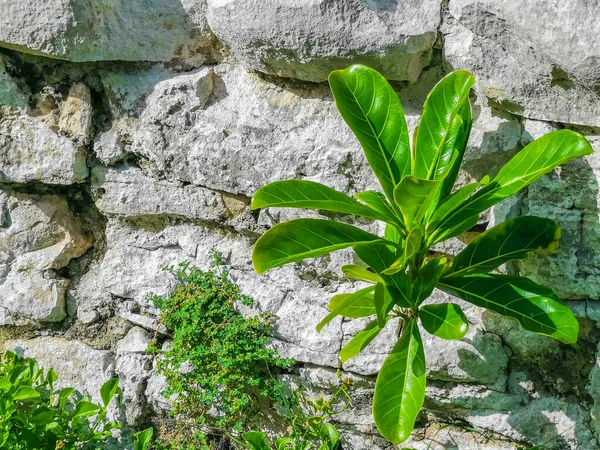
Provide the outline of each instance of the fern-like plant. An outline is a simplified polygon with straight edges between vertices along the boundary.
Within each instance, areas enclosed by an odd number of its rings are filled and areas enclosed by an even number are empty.
[[[307,208],[359,216],[386,223],[385,236],[378,236],[348,224],[332,220],[298,219],[275,225],[257,241],[253,253],[254,268],[259,274],[276,267],[351,247],[364,265],[343,265],[342,272],[350,278],[367,282],[369,286],[353,292],[334,296],[329,303],[330,312],[318,326],[318,331],[336,316],[351,318],[377,316],[340,351],[342,363],[359,354],[395,316],[401,320],[401,331],[377,378],[373,404],[374,420],[382,435],[396,445],[409,437],[425,398],[426,366],[420,328],[443,339],[461,339],[468,330],[468,322],[459,304],[426,304],[435,287],[461,299],[518,321],[524,329],[555,338],[567,344],[577,342],[578,323],[573,314],[551,290],[523,277],[494,273],[495,269],[508,261],[528,258],[534,251],[552,251],[559,245],[560,229],[552,220],[536,217],[520,217],[501,223],[481,234],[453,259],[436,256],[429,250],[436,244],[460,235],[476,225],[482,212],[516,193],[559,165],[593,152],[584,136],[568,130],[551,132],[526,146],[493,177],[455,188],[472,123],[469,93],[476,79],[466,71],[453,71],[437,84],[426,99],[420,123],[410,144],[408,129],[398,95],[379,73],[365,66],[356,65],[330,74],[329,83],[340,113],[359,141],[383,191],[360,192],[353,198],[324,185],[306,180],[292,180],[275,182],[259,189],[252,198],[252,208],[282,207]]]

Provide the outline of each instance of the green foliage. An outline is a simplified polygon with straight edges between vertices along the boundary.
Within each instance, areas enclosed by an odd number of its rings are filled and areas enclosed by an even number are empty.
[[[373,407],[375,422],[382,435],[396,445],[409,437],[424,400],[426,367],[418,320],[429,333],[445,339],[461,339],[469,328],[466,319],[458,304],[423,305],[436,287],[466,301],[514,319],[526,330],[553,337],[567,344],[576,343],[579,325],[572,313],[551,290],[536,284],[527,278],[489,273],[508,261],[527,258],[536,251],[553,251],[558,245],[561,229],[551,220],[534,217],[522,217],[500,224],[480,235],[452,260],[436,257],[429,251],[435,244],[460,235],[476,225],[482,212],[516,193],[559,165],[593,152],[584,136],[568,130],[554,131],[530,143],[493,176],[454,190],[472,124],[469,92],[476,79],[466,71],[456,71],[443,78],[429,94],[411,147],[406,123],[398,96],[380,73],[364,66],[356,65],[330,73],[329,82],[340,113],[361,144],[383,192],[370,191],[356,194],[355,199],[317,183],[298,180],[281,181],[262,187],[252,198],[252,208],[281,207],[309,208],[359,216],[387,222],[383,238],[345,223],[313,219],[298,219],[276,225],[264,234],[254,246],[253,263],[258,273],[290,263],[351,247],[363,263],[363,267],[347,266],[341,269],[348,277],[370,283],[369,287],[356,292],[334,296],[329,306],[331,313],[316,327],[319,331],[338,314],[348,318],[377,316],[341,350],[340,357],[344,362],[360,353],[388,323],[390,317],[399,317],[402,325],[398,341],[384,363],[377,379]]]
[[[335,416],[346,410],[351,405],[351,398],[348,392],[350,381],[342,379],[342,384],[335,393],[327,399],[322,397],[312,400],[304,395],[302,387],[282,394],[280,408],[281,412],[291,428],[291,432],[288,436],[277,438],[272,446],[264,433],[254,431],[243,434],[241,439],[232,439],[240,448],[250,450],[342,450],[342,441],[338,431],[331,422]]]
[[[154,304],[161,309],[161,321],[172,333],[173,342],[166,350],[153,349],[158,357],[157,370],[166,377],[168,385],[165,395],[174,401],[174,415],[193,421],[193,426],[204,426],[218,432],[226,430],[236,432],[246,430],[255,423],[259,406],[276,398],[280,385],[270,374],[274,368],[289,368],[294,362],[278,357],[276,351],[266,348],[272,328],[269,315],[261,314],[246,318],[235,310],[236,302],[251,307],[253,300],[240,294],[238,287],[228,279],[228,272],[219,270],[220,259],[218,254],[213,253],[212,269],[206,272],[185,263],[166,269],[176,276],[179,285],[169,297],[153,296]],[[219,411],[216,416],[207,414],[213,407]]]
[[[0,449],[13,450],[80,449],[100,447],[102,442],[113,435],[110,430],[120,428],[119,424],[104,422],[108,406],[119,391],[118,379],[109,380],[101,388],[102,405],[98,405],[85,398],[77,398],[75,388],[66,387],[56,392],[54,387],[58,375],[51,369],[46,372],[40,368],[35,360],[28,358],[21,358],[12,352],[6,351],[0,357]]]
[[[153,429],[149,428],[134,434],[133,445],[134,443],[134,450],[148,450],[151,446],[153,434]]]

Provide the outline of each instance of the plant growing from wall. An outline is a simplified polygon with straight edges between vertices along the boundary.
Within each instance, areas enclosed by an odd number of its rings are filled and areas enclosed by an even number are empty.
[[[379,73],[365,66],[356,65],[330,73],[329,82],[339,112],[358,139],[383,191],[360,192],[351,197],[319,183],[302,180],[278,181],[258,189],[252,200],[252,208],[283,207],[308,208],[359,216],[387,223],[384,236],[378,236],[343,222],[315,219],[297,219],[275,225],[257,241],[253,253],[254,267],[259,274],[276,267],[351,247],[364,265],[345,265],[340,270],[350,278],[366,282],[368,286],[355,292],[333,296],[329,304],[330,312],[317,327],[319,331],[336,316],[351,318],[377,316],[340,351],[342,363],[359,354],[393,318],[398,318],[401,324],[398,339],[383,365],[377,378],[373,403],[374,420],[381,434],[396,445],[409,437],[425,398],[426,366],[419,322],[424,330],[443,339],[461,339],[468,330],[468,322],[459,304],[425,304],[435,287],[466,301],[515,320],[526,330],[553,337],[567,344],[577,342],[579,324],[572,313],[551,290],[523,277],[493,273],[495,269],[508,261],[528,258],[534,251],[553,251],[558,245],[561,230],[552,220],[536,217],[521,217],[499,224],[480,235],[451,260],[430,253],[433,246],[461,234],[476,225],[482,212],[516,193],[559,165],[593,151],[583,136],[568,130],[551,132],[527,145],[494,176],[458,188],[454,187],[464,154],[472,123],[469,93],[476,79],[466,71],[454,71],[438,83],[427,97],[419,125],[410,146],[408,129],[398,95]]]
[[[342,440],[337,429],[332,423],[336,416],[342,413],[349,408],[352,402],[348,389],[352,381],[342,379],[339,387],[328,399],[322,396],[313,400],[306,396],[302,386],[292,390],[282,390],[279,408],[279,412],[288,423],[291,431],[289,435],[276,439],[273,446],[269,444],[269,439],[265,433],[254,431],[244,433],[240,439],[232,438],[241,449],[252,450],[341,450]]]
[[[220,270],[221,260],[217,253],[213,251],[211,270],[203,271],[188,264],[166,268],[177,277],[178,286],[169,297],[150,296],[161,312],[160,317],[162,322],[172,333],[172,343],[164,350],[152,349],[158,356],[157,371],[166,377],[168,386],[165,395],[174,399],[174,415],[193,420],[196,427],[205,426],[216,432],[247,430],[255,424],[261,404],[273,402],[280,388],[279,382],[269,373],[276,368],[286,369],[292,367],[293,361],[280,358],[275,350],[267,348],[272,327],[268,313],[245,317],[234,309],[236,302],[250,307],[254,300],[241,294],[238,287],[230,281],[226,270]]]
[[[0,449],[15,450],[78,449],[99,448],[106,439],[112,436],[111,430],[120,428],[120,424],[105,422],[108,407],[119,390],[118,379],[111,379],[102,386],[100,391],[102,405],[94,404],[88,397],[77,398],[75,388],[67,387],[55,392],[56,373],[51,369],[45,373],[34,359],[22,358],[9,350],[0,355]]]

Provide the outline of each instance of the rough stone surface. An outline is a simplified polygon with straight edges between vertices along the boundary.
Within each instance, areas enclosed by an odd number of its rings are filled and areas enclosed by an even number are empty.
[[[600,97],[596,89],[600,78],[597,68],[598,49],[591,43],[598,38],[593,30],[598,28],[597,14],[586,12],[588,7],[594,9],[595,2],[576,1],[560,6],[550,3],[541,4],[533,0],[507,5],[493,2],[464,0],[452,3],[442,29],[445,39],[445,56],[451,67],[469,70],[478,78],[478,91],[507,111],[533,119],[593,126],[600,126]],[[583,53],[577,53],[580,64],[574,65],[570,60],[576,47],[587,47]],[[594,38],[587,38],[576,31],[583,28],[594,34]],[[556,57],[557,53],[571,56]],[[585,78],[580,78],[580,73],[586,73]]]
[[[251,211],[248,204],[256,189],[272,181],[293,178],[318,181],[349,194],[378,187],[355,138],[339,116],[327,85],[305,81],[324,81],[329,70],[362,61],[384,71],[400,96],[412,136],[428,92],[450,68],[471,70],[479,79],[471,97],[475,121],[459,178],[460,185],[492,175],[528,142],[556,129],[569,128],[586,135],[597,152],[548,174],[516,197],[483,214],[475,230],[437,246],[434,251],[455,255],[478,233],[508,218],[528,214],[552,218],[563,228],[559,250],[500,268],[502,273],[520,273],[554,289],[579,318],[581,331],[578,345],[571,346],[523,331],[516,323],[459,301],[470,323],[470,331],[461,341],[442,341],[423,332],[429,380],[425,408],[406,447],[422,450],[515,450],[537,444],[553,450],[598,450],[600,431],[600,330],[600,239],[599,216],[600,142],[597,2],[502,2],[463,0],[403,3],[393,0],[287,1],[260,2],[253,0],[117,1],[29,0],[17,5],[6,3],[0,22],[0,45],[14,48],[0,52],[0,345],[37,357],[45,367],[54,366],[65,383],[94,395],[107,377],[120,376],[125,401],[118,420],[137,429],[151,423],[168,426],[171,403],[164,398],[165,379],[155,372],[156,361],[145,353],[150,339],[169,346],[169,331],[160,323],[158,310],[147,299],[148,293],[167,295],[175,286],[175,278],[161,269],[184,261],[208,269],[211,249],[219,250],[233,282],[256,301],[252,308],[238,306],[242,314],[274,313],[273,347],[300,363],[294,372],[282,375],[284,382],[305,387],[312,397],[334,392],[341,376],[352,379],[353,406],[335,418],[348,449],[391,449],[374,428],[371,407],[375,376],[397,337],[397,323],[392,323],[360,355],[341,365],[337,353],[369,320],[334,319],[318,335],[314,327],[326,314],[330,297],[364,286],[341,275],[340,265],[358,262],[349,250],[256,275],[251,262],[252,245],[265,229],[297,217],[339,218],[374,233],[383,233],[382,223],[324,213],[273,208]],[[428,302],[456,301],[438,290]],[[231,56],[215,53],[222,45],[231,49]],[[31,53],[74,61],[59,61]],[[209,30],[209,22],[222,44]]]
[[[78,144],[85,145],[90,143],[93,125],[93,114],[91,102],[91,94],[89,89],[85,84],[79,83],[73,85],[69,91],[69,93],[60,113],[59,122],[59,132],[72,140]]]
[[[5,60],[0,56],[0,105],[7,106],[15,110],[27,109],[27,96],[17,84],[15,80],[7,74]]]
[[[420,1],[412,0],[403,2],[401,6],[396,1],[380,0],[366,1],[356,0],[343,0],[335,2],[316,0],[300,3],[290,0],[278,0],[267,3],[257,0],[208,0],[208,22],[218,38],[230,47],[234,55],[247,65],[262,72],[310,81],[325,81],[330,71],[343,68],[353,63],[363,63],[375,68],[391,79],[416,81],[423,67],[429,63],[432,49],[440,22],[440,3],[432,0]]]
[[[0,22],[0,45],[28,53],[40,54],[76,62],[111,60],[138,61],[168,61],[174,58],[192,56],[198,52],[206,51],[214,41],[204,16],[205,0],[135,0],[124,2],[105,0],[90,2],[67,0],[29,0],[19,3],[3,0],[0,7],[3,12]]]
[[[81,256],[92,246],[91,238],[82,228],[82,224],[71,212],[65,200],[55,196],[39,196],[0,191],[0,215],[1,219],[0,233],[0,306],[18,317],[50,322],[59,321],[65,316],[65,292],[69,281],[52,273],[52,269],[60,269],[66,266],[71,259]]]
[[[91,396],[94,401],[101,402],[100,391],[102,384],[115,376],[115,360],[111,352],[104,350],[96,350],[81,342],[68,340],[60,338],[40,338],[28,340],[13,340],[5,341],[2,345],[4,349],[9,349],[23,356],[36,359],[44,369],[54,368],[59,378],[56,388],[74,386],[83,394]]]
[[[0,118],[0,146],[3,150],[0,154],[0,183],[17,183],[38,182],[67,185],[84,181],[88,176],[85,148],[79,146],[65,137],[59,135],[39,119],[23,115],[8,115]]]
[[[140,425],[145,416],[146,410],[146,398],[144,392],[146,388],[147,381],[151,375],[152,363],[152,356],[147,354],[147,350],[152,339],[152,335],[143,329],[134,327],[128,333],[116,346],[116,356],[115,371],[120,380],[120,387],[124,390],[123,401],[127,423],[133,425]]]

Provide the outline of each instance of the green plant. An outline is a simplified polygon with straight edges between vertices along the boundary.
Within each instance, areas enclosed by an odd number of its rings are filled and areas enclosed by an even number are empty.
[[[107,408],[119,391],[118,379],[110,379],[100,389],[102,405],[93,404],[88,397],[77,399],[75,389],[71,387],[62,388],[56,394],[54,387],[58,377],[52,368],[46,372],[40,368],[35,360],[28,358],[22,358],[7,350],[0,357],[0,449],[15,450],[29,450],[98,448],[98,445],[112,435],[111,429],[121,428],[118,423],[105,423]]]
[[[221,263],[219,254],[213,252],[211,270],[203,271],[188,264],[167,268],[178,279],[178,286],[169,297],[151,296],[152,300],[161,311],[161,321],[172,333],[172,344],[165,350],[152,349],[158,355],[157,371],[166,377],[168,386],[165,395],[174,399],[173,414],[193,421],[194,426],[208,427],[215,432],[231,431],[238,432],[248,429],[255,424],[260,404],[274,400],[280,385],[269,373],[274,368],[290,368],[293,362],[279,357],[276,351],[268,348],[269,337],[272,327],[268,313],[245,317],[234,309],[236,302],[251,307],[253,300],[241,294],[237,286],[229,280],[227,271],[218,269]],[[216,413],[209,415],[211,408]]]
[[[153,428],[149,428],[142,431],[135,433],[133,438],[134,450],[147,450],[151,447],[153,434]]]
[[[380,74],[366,66],[355,65],[331,73],[329,81],[339,112],[360,142],[368,160],[384,192],[369,191],[355,194],[355,199],[324,185],[302,179],[275,182],[259,189],[252,199],[252,208],[281,207],[308,208],[360,216],[386,223],[385,235],[381,237],[348,224],[332,220],[298,219],[278,224],[266,232],[256,243],[253,253],[254,267],[259,274],[276,267],[351,247],[364,265],[345,265],[341,271],[350,278],[367,282],[369,286],[355,292],[333,296],[329,304],[330,314],[317,326],[318,331],[337,315],[349,318],[377,316],[340,351],[342,363],[360,353],[388,323],[391,317],[399,317],[401,325],[398,340],[385,361],[377,378],[373,404],[374,421],[382,435],[396,445],[408,438],[424,401],[426,365],[418,321],[427,332],[445,339],[461,339],[467,331],[468,323],[458,303],[423,304],[435,287],[462,299],[518,321],[524,329],[552,337],[569,344],[577,341],[579,324],[572,313],[551,290],[522,277],[491,273],[506,261],[528,258],[533,251],[551,251],[559,245],[560,229],[552,220],[535,217],[521,217],[504,222],[481,234],[452,260],[436,255],[429,250],[440,242],[460,235],[478,223],[480,213],[516,193],[559,165],[593,151],[583,136],[568,130],[554,131],[527,145],[494,176],[459,188],[454,188],[472,124],[469,92],[475,81],[473,76],[464,71],[452,72],[437,84],[426,99],[420,123],[410,146],[408,129],[398,95]]]
[[[274,445],[275,450],[340,450],[342,442],[338,431],[331,422],[334,417],[340,414],[350,406],[352,400],[348,392],[349,381],[343,380],[340,386],[328,399],[319,396],[316,400],[312,400],[307,396],[303,395],[304,391],[301,386],[289,392],[282,392],[280,411],[290,426],[292,432],[287,436],[276,439]],[[266,434],[259,432],[253,431],[242,434],[242,440],[232,438],[241,448],[249,450],[268,450],[272,448],[269,444]]]

